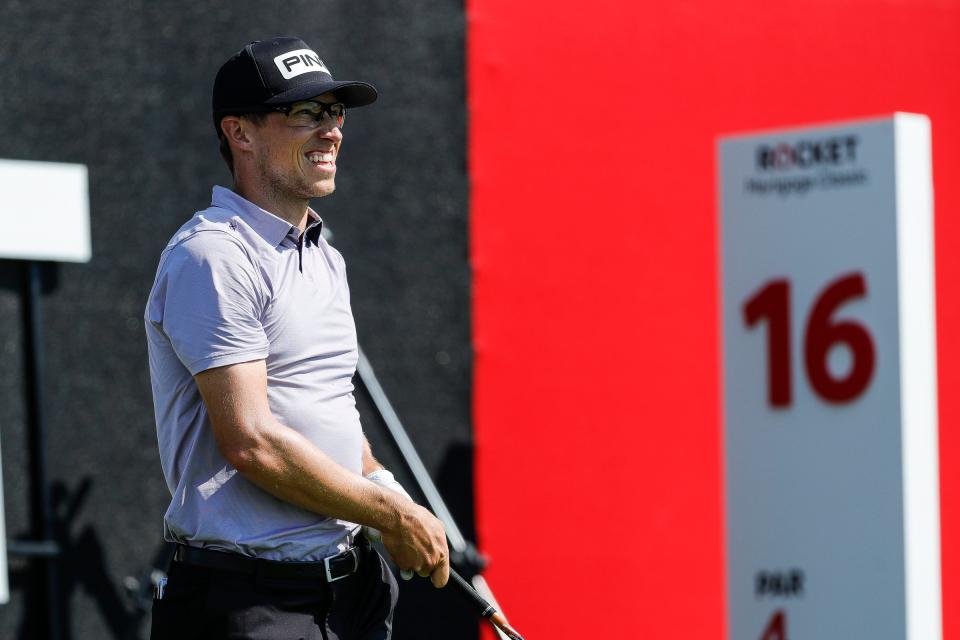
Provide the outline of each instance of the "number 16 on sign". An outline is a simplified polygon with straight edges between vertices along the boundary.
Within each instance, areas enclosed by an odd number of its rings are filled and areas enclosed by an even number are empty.
[[[831,282],[818,297],[812,309],[804,331],[804,348],[806,373],[812,387],[823,400],[834,402],[849,402],[862,394],[871,379],[875,362],[874,346],[868,330],[860,323],[852,320],[836,321],[832,319],[834,311],[846,301],[862,297],[866,294],[865,277],[859,273],[852,273]],[[791,352],[789,343],[790,331],[790,280],[783,278],[769,281],[744,303],[744,321],[750,327],[765,319],[768,325],[767,347],[768,391],[769,404],[774,407],[790,407],[792,400]],[[835,376],[828,367],[828,357],[833,347],[845,345],[852,356],[852,364],[847,375]]]
[[[924,116],[898,114],[885,118],[727,137],[719,144],[724,426],[729,637],[765,640],[854,637],[936,640],[941,637],[933,250],[933,212],[929,122]],[[802,590],[754,590],[755,577],[790,574],[803,575]]]

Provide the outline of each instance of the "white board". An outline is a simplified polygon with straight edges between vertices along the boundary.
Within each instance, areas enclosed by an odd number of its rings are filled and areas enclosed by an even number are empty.
[[[938,640],[941,636],[932,182],[929,121],[923,115],[897,114],[891,117],[722,138],[719,145],[724,411],[729,638],[733,640],[816,638]]]
[[[0,160],[0,258],[78,262],[88,262],[91,255],[87,166],[77,164],[8,160]]]

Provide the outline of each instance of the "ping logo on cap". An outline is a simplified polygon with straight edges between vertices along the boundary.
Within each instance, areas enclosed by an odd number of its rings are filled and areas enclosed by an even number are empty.
[[[282,54],[274,58],[274,62],[284,78],[289,80],[304,73],[319,71],[331,75],[324,63],[314,51],[309,49],[299,49]]]

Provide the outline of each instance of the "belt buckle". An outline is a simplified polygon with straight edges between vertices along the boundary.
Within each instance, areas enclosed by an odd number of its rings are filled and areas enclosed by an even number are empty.
[[[359,567],[359,555],[356,548],[354,547],[345,552],[326,557],[323,560],[326,578],[329,584],[348,577],[357,571]],[[352,570],[337,577],[333,577],[331,570],[331,566],[330,561],[338,558],[348,553],[350,554],[354,561],[354,566]]]

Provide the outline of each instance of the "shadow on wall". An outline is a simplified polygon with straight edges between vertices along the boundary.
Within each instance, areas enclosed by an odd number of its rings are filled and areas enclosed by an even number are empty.
[[[48,484],[53,527],[52,538],[60,549],[58,569],[59,587],[59,603],[61,637],[67,640],[73,636],[73,608],[69,605],[78,588],[89,596],[113,639],[131,640],[141,637],[140,629],[150,608],[152,600],[151,568],[142,578],[128,577],[122,579],[109,573],[105,547],[96,528],[89,524],[78,531],[77,523],[94,484],[91,476],[84,476],[73,489],[61,480]],[[47,637],[49,618],[44,574],[47,561],[44,557],[31,554],[28,547],[16,544],[30,542],[42,536],[30,528],[31,517],[20,517],[29,524],[22,531],[10,531],[9,560],[10,591],[22,594],[19,621],[15,622],[17,640],[26,640]],[[28,286],[28,261],[0,259],[0,289],[24,296]],[[57,290],[60,280],[58,263],[38,261],[41,293],[45,296]],[[14,461],[24,468],[15,470],[23,475],[18,488],[32,492],[27,469],[30,463],[26,459]],[[153,566],[165,566],[170,550],[165,544],[155,551]],[[20,314],[25,312],[25,305],[21,297]]]
[[[104,545],[93,527],[87,526],[74,534],[74,525],[94,483],[90,477],[85,477],[73,491],[60,481],[51,486],[51,500],[55,538],[61,548],[59,609],[62,616],[60,623],[64,639],[69,640],[72,636],[70,599],[77,589],[82,589],[95,604],[113,640],[137,640],[145,635],[140,632],[152,604],[154,567],[166,566],[172,552],[172,546],[166,543],[159,545],[154,554],[152,565],[141,577],[126,577],[120,585],[108,571]],[[43,560],[30,561],[12,558],[10,570],[10,590],[21,590],[25,596],[23,612],[16,636],[18,640],[34,640],[45,635],[46,630],[40,627],[46,619],[36,613],[46,609],[46,598],[42,582],[38,578],[44,567]],[[11,540],[30,540],[30,531],[12,536]]]

